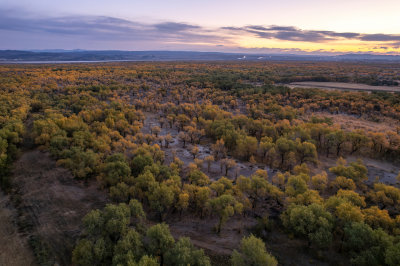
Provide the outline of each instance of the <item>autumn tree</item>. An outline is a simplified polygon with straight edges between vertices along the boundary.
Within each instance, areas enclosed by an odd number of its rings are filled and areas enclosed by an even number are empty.
[[[229,217],[233,216],[236,213],[240,214],[243,210],[243,205],[236,200],[232,195],[225,194],[210,200],[209,199],[209,203],[212,210],[215,213],[219,216],[219,221],[217,225],[216,226],[216,232],[219,233],[221,232],[221,227],[225,224]]]
[[[165,144],[165,148],[168,148],[170,143],[173,143],[174,141],[173,136],[172,138],[171,134],[167,133],[169,134],[165,135],[164,140]]]
[[[180,141],[181,140],[183,143],[183,148],[187,147],[186,146],[186,142],[190,141],[189,140],[189,139],[188,135],[185,132],[181,131],[178,135]]]
[[[366,167],[360,159],[354,162],[352,162],[347,166],[346,167],[346,162],[343,158],[339,158],[335,167],[331,167],[329,170],[338,176],[341,176],[352,179],[355,183],[359,183],[364,180],[368,178],[367,175],[368,171]]]
[[[205,160],[207,164],[207,171],[210,172],[210,168],[213,161],[214,161],[214,157],[210,155],[208,156],[207,157],[206,155]]]
[[[220,139],[219,141],[218,139],[216,143],[212,145],[212,149],[214,154],[215,160],[218,161],[220,159],[225,157],[226,156],[226,152],[225,143],[223,139]]]
[[[190,151],[191,155],[192,153],[193,159],[195,159],[199,152],[199,149],[197,145],[195,145],[195,147],[194,145]]]
[[[244,160],[248,161],[252,155],[256,154],[258,146],[258,142],[256,138],[249,136],[243,136],[237,140],[236,152],[239,157],[244,159]]]
[[[222,159],[220,163],[221,165],[221,170],[223,165],[225,168],[225,176],[229,175],[228,174],[228,171],[236,166],[236,164],[235,160],[227,158],[223,159]]]
[[[311,183],[313,188],[317,190],[322,191],[327,187],[328,181],[327,174],[326,172],[322,172],[322,173],[315,175],[311,177]]]
[[[151,133],[154,134],[157,138],[160,132],[161,132],[161,128],[159,126],[155,126],[151,128]]]
[[[316,163],[317,161],[317,152],[316,148],[314,144],[309,142],[298,142],[296,149],[297,151],[297,156],[298,154],[300,164],[307,162]]]
[[[350,132],[348,136],[351,143],[351,149],[350,153],[351,155],[355,153],[360,151],[363,147],[365,147],[369,144],[369,140],[367,136],[365,135],[364,131],[360,130],[358,130]]]

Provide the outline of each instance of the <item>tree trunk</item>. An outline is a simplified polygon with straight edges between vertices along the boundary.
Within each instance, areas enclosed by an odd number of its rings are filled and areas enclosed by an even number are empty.
[[[220,234],[221,230],[222,222],[222,217],[220,217],[217,229],[217,233]]]

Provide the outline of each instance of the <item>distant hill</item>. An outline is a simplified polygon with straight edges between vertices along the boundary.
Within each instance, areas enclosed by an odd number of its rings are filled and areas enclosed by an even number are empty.
[[[76,50],[33,50],[29,51],[11,50],[0,50],[0,62],[71,62],[110,61],[178,61],[201,60],[210,61],[214,60],[261,61],[277,60],[286,61],[363,61],[400,62],[400,56],[390,55],[356,54],[348,54],[333,56],[299,55],[291,54],[259,54],[207,52],[177,51],[120,51],[116,50],[102,51]]]

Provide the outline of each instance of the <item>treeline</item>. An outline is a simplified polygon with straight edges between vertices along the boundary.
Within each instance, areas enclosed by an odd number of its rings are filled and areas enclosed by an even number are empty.
[[[394,93],[378,92],[371,93],[363,92],[344,92],[298,88],[289,90],[282,87],[271,87],[260,88],[255,91],[251,89],[235,92],[249,104],[249,112],[255,118],[260,117],[264,117],[272,112],[274,114],[286,105],[294,109],[288,118],[304,113],[321,112],[327,112],[333,114],[346,114],[358,117],[364,117],[369,120],[375,121],[379,121],[384,117],[399,119],[400,98],[398,94]]]

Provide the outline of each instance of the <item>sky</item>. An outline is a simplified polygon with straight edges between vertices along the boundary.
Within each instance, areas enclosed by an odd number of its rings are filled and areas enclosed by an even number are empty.
[[[131,50],[179,50],[258,53],[327,54],[359,53],[400,54],[400,0],[273,0],[200,0],[196,1],[184,0],[70,0],[66,1],[52,0],[0,0],[0,49],[28,50],[39,49]]]

